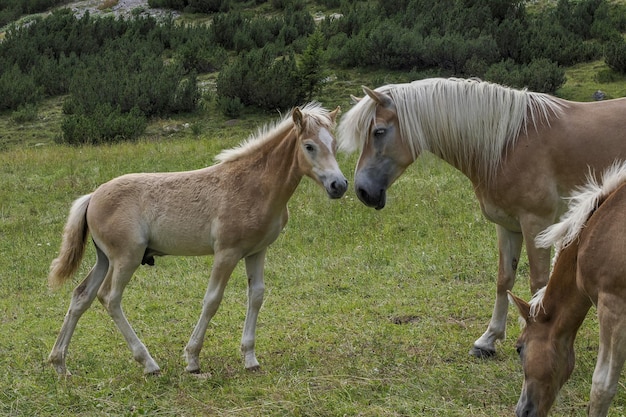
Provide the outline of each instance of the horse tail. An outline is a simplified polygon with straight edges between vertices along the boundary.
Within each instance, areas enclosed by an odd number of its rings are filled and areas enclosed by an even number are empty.
[[[569,209],[562,218],[560,222],[549,227],[539,234],[537,236],[535,240],[537,246],[547,248],[555,244],[557,252],[573,241],[580,233],[591,216],[609,195],[626,181],[626,162],[617,160],[603,172],[601,181],[598,180],[594,174],[590,172],[587,179],[587,184],[577,189],[569,199]]]
[[[87,194],[75,200],[70,210],[69,215],[64,230],[62,242],[58,257],[52,261],[48,278],[49,285],[53,290],[59,287],[68,279],[74,275],[79,266],[84,254],[88,232],[88,227],[86,217],[87,208],[91,199],[91,194]]]

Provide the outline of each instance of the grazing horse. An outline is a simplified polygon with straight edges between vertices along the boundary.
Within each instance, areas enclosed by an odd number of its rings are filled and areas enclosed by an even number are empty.
[[[264,293],[264,262],[267,247],[278,237],[288,220],[287,203],[304,175],[308,176],[325,188],[329,198],[340,198],[347,189],[347,181],[335,160],[336,142],[331,133],[339,108],[330,112],[314,102],[300,108],[294,108],[290,115],[273,125],[267,126],[237,148],[225,151],[217,156],[218,164],[202,169],[187,172],[131,174],[118,177],[98,187],[93,193],[79,198],[73,204],[65,228],[59,256],[53,261],[48,279],[51,287],[57,287],[76,272],[83,255],[87,236],[90,231],[96,250],[96,263],[85,279],[75,288],[68,311],[55,344],[49,356],[49,361],[60,375],[68,374],[65,361],[68,346],[78,320],[97,296],[123,335],[135,359],[143,365],[145,374],[159,373],[160,368],[130,326],[121,308],[121,300],[124,289],[134,272],[142,263],[153,264],[155,256],[172,255],[200,256],[214,254],[214,261],[203,302],[202,313],[185,349],[186,371],[199,372],[199,356],[209,322],[216,312],[231,274],[240,259],[245,259],[248,282],[248,304],[241,343],[246,369],[255,370],[260,367],[255,355],[255,328]]]
[[[626,98],[590,103],[571,102],[543,94],[514,89],[476,80],[452,79],[427,79],[405,84],[387,85],[374,90],[364,87],[365,97],[343,116],[338,127],[339,147],[348,151],[361,150],[355,173],[355,189],[358,197],[365,205],[381,209],[386,205],[386,190],[423,151],[431,152],[462,172],[471,181],[484,216],[497,225],[499,260],[495,306],[486,332],[475,343],[469,354],[479,357],[495,355],[495,341],[504,338],[508,308],[507,291],[513,287],[524,238],[530,267],[530,286],[533,293],[547,284],[550,267],[550,248],[539,248],[534,243],[535,236],[558,219],[566,208],[563,199],[577,186],[582,184],[589,169],[604,170],[617,158],[626,159]]]
[[[517,350],[520,356],[524,372],[524,383],[516,410],[517,417],[543,417],[547,415],[560,389],[569,377],[574,367],[574,342],[577,332],[592,304],[596,306],[600,329],[600,345],[595,370],[593,374],[588,416],[606,416],[617,387],[626,356],[626,163],[616,164],[605,172],[601,184],[593,179],[572,198],[570,208],[563,220],[547,229],[537,237],[537,244],[545,248],[555,243],[556,253],[553,271],[547,286],[536,293],[529,304],[510,294],[526,324],[517,343]]]

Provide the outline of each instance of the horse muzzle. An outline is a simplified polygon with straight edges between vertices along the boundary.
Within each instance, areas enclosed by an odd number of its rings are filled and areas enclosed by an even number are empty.
[[[523,401],[520,397],[520,401],[517,404],[515,414],[516,412],[516,417],[538,417],[539,415],[536,406],[532,403],[527,401]]]
[[[334,199],[339,199],[344,195],[347,190],[348,186],[348,182],[346,178],[342,176],[342,178],[333,179],[325,183],[324,185],[329,198]]]
[[[366,205],[374,208],[377,210],[384,208],[386,203],[386,189],[381,189],[370,191],[363,187],[356,186],[356,193],[360,201]]]

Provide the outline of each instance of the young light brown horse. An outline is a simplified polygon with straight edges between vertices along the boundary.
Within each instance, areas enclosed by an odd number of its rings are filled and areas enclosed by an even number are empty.
[[[529,304],[510,294],[526,324],[517,342],[517,350],[521,359],[524,372],[524,383],[516,410],[517,417],[543,417],[547,415],[560,389],[569,377],[574,367],[574,339],[592,303],[597,307],[600,330],[600,346],[592,383],[588,413],[592,417],[606,416],[617,386],[626,355],[626,162],[614,166],[605,172],[601,184],[593,180],[573,197],[570,209],[562,222],[554,225],[538,236],[538,245],[544,247],[556,243],[557,254],[548,286],[537,292]]]
[[[343,116],[338,128],[338,138],[341,149],[362,151],[355,172],[355,191],[364,204],[381,210],[385,205],[387,189],[422,152],[430,152],[452,165],[470,179],[485,217],[496,224],[498,238],[499,260],[495,306],[487,331],[475,342],[470,354],[480,357],[495,355],[495,341],[504,338],[508,306],[507,291],[513,287],[524,238],[530,267],[530,285],[533,292],[543,287],[548,280],[550,267],[550,248],[538,248],[534,242],[535,235],[556,221],[565,208],[563,201],[576,186],[583,184],[589,169],[602,171],[617,158],[626,159],[626,98],[590,103],[570,102],[543,94],[508,88],[493,83],[459,79],[427,79],[407,84],[387,85],[374,90],[364,87],[365,97]]]
[[[89,307],[96,296],[108,312],[123,335],[135,359],[143,365],[145,374],[159,373],[160,368],[139,339],[124,316],[121,305],[123,291],[137,267],[143,263],[153,264],[155,255],[187,255],[196,256],[214,254],[214,260],[199,320],[185,349],[186,371],[199,372],[199,357],[208,324],[220,305],[227,282],[238,261],[244,258],[248,280],[248,305],[241,343],[246,369],[255,369],[260,367],[255,355],[255,328],[264,293],[264,262],[267,247],[278,237],[288,220],[287,203],[304,175],[308,176],[325,188],[329,198],[340,198],[347,190],[347,182],[335,159],[336,143],[331,133],[339,108],[330,113],[315,102],[300,108],[296,108],[279,123],[265,128],[238,148],[225,151],[217,157],[219,163],[210,167],[189,172],[132,174],[115,178],[74,202],[67,221],[59,256],[52,262],[49,282],[52,287],[57,287],[74,274],[80,264],[89,231],[95,245],[97,257],[95,265],[84,280],[75,288],[65,320],[49,358],[57,373],[65,376],[67,349],[78,320]]]

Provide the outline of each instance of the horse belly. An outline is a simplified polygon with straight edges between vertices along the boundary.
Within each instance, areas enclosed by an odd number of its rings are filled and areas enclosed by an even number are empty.
[[[197,256],[212,255],[214,252],[214,240],[212,236],[211,227],[196,225],[184,225],[161,225],[150,228],[148,244],[148,248],[152,250],[166,255],[185,256]]]

